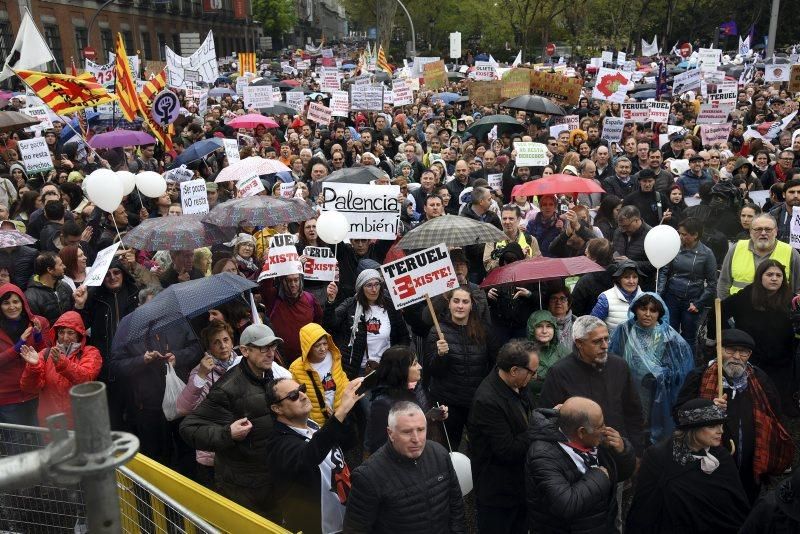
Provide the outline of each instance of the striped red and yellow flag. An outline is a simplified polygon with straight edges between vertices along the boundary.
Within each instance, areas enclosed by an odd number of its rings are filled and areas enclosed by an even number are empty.
[[[378,51],[377,60],[377,66],[388,73],[390,76],[393,72],[392,66],[388,62],[384,50],[381,44]]]
[[[142,90],[139,94],[140,101],[142,105],[142,113],[149,113],[152,103],[155,98],[163,89],[167,87],[167,72],[165,67],[158,75],[146,82]]]
[[[139,111],[139,100],[133,75],[131,71],[123,40],[121,33],[117,33],[115,71],[115,91],[119,99],[120,105],[124,118],[130,122],[134,121]]]
[[[70,114],[88,107],[93,107],[112,102],[118,98],[111,94],[89,73],[85,73],[78,76],[46,73],[34,71],[21,70],[16,72],[20,79],[33,90],[40,99],[57,114]]]
[[[250,73],[255,74],[257,70],[256,61],[256,56],[255,52],[239,52],[237,57],[239,61],[239,74],[243,76],[246,71]]]

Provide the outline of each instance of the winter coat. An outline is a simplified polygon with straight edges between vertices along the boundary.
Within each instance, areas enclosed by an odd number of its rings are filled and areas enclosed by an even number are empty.
[[[574,316],[578,317],[590,314],[597,301],[599,295],[614,285],[612,277],[615,267],[611,265],[606,267],[603,271],[594,272],[581,275],[572,291],[572,300],[571,309]]]
[[[549,257],[552,256],[550,250],[550,244],[559,234],[561,230],[555,225],[558,220],[557,216],[545,221],[541,213],[537,213],[533,220],[529,221],[526,229],[528,233],[536,239],[543,256]]]
[[[20,334],[37,319],[40,324],[41,332],[37,335],[34,330],[23,343],[16,334],[7,331],[2,325],[11,326],[4,315],[0,312],[0,406],[21,403],[36,397],[36,395],[23,391],[20,387],[20,380],[27,364],[20,354],[20,348],[24,343],[40,351],[50,346],[51,340],[50,325],[46,318],[33,314],[23,292],[14,284],[8,283],[0,286],[0,299],[8,293],[13,292],[21,299],[24,311],[20,319],[24,323],[19,325]]]
[[[659,271],[658,292],[665,296],[669,294],[681,299],[690,301],[699,309],[710,306],[716,294],[716,283],[717,279],[715,255],[703,242],[698,242],[697,246],[691,249],[681,248],[675,259]]]
[[[394,389],[383,385],[379,385],[369,393],[370,405],[364,440],[365,452],[374,453],[388,440],[387,431],[388,415],[392,405],[400,401],[408,401],[416,403],[427,414],[431,406],[421,382],[418,382],[413,389]],[[437,425],[433,425],[431,420],[428,420],[427,439],[432,441],[432,433],[436,431]]]
[[[298,299],[290,300],[285,297],[281,285],[281,281],[277,279],[267,279],[260,283],[259,289],[267,315],[275,331],[275,335],[283,339],[281,350],[282,360],[286,366],[301,356],[301,348],[298,333],[302,327],[311,322],[321,323],[322,319],[322,309],[311,294],[303,290]]]
[[[342,356],[331,335],[326,332],[319,324],[309,323],[300,329],[299,336],[301,348],[301,357],[291,363],[289,369],[294,380],[300,384],[306,384],[306,393],[313,406],[309,418],[322,427],[328,417],[332,416],[341,399],[349,380],[342,367]],[[326,337],[328,342],[328,349],[331,354],[332,360],[331,373],[335,386],[334,405],[330,406],[325,399],[325,392],[322,379],[308,360],[308,354],[312,346],[322,337]]]
[[[602,184],[603,188],[607,194],[613,194],[623,200],[628,194],[638,190],[638,182],[631,177],[630,176],[627,183],[620,180],[617,175],[612,175],[604,180]]]
[[[646,289],[655,288],[655,282],[654,278],[655,270],[647,258],[644,246],[645,238],[651,227],[642,221],[640,228],[636,232],[629,236],[619,228],[616,228],[612,242],[612,250],[619,255],[625,256],[636,263],[640,271],[644,273],[645,277],[640,276],[640,285]]]
[[[24,291],[27,287],[30,280],[33,275],[34,265],[35,259],[38,255],[38,251],[30,246],[21,246],[12,248],[0,249],[0,257],[3,261],[14,265],[13,273],[10,281]]]
[[[530,393],[538,397],[547,374],[548,370],[556,363],[571,352],[571,347],[568,348],[561,344],[559,338],[559,329],[557,321],[553,315],[548,310],[538,310],[530,315],[527,324],[527,338],[537,343],[539,360],[538,374],[529,383],[527,388]],[[547,322],[551,324],[554,330],[554,334],[552,340],[545,344],[539,343],[535,338],[535,327],[542,322]]]
[[[597,458],[599,466],[607,468],[608,476],[596,468],[587,468],[586,473],[581,473],[571,456],[559,445],[568,441],[567,437],[560,431],[555,420],[549,420],[539,413],[534,411],[531,424],[530,436],[531,444],[527,454],[525,473],[528,519],[530,525],[536,532],[544,534],[604,534],[615,531],[614,524],[617,509],[615,484],[630,478],[635,468],[635,453],[629,441],[625,439],[625,449],[621,454],[603,446],[598,448]]]
[[[25,292],[26,297],[31,308],[34,312],[48,319],[52,324],[65,312],[73,308],[72,292],[68,285],[64,282],[59,280],[53,289],[39,282],[39,275],[32,277]]]
[[[459,484],[447,450],[438,443],[428,440],[420,458],[413,460],[400,456],[389,441],[353,472],[351,491],[348,500],[343,531],[349,534],[379,534],[402,533],[427,534],[448,534],[465,533],[464,506]]]
[[[661,223],[661,220],[668,206],[668,199],[661,193],[654,191],[647,193],[637,190],[624,197],[623,202],[624,206],[631,205],[637,207],[644,222],[651,226],[655,226]]]
[[[20,382],[20,389],[25,392],[39,396],[38,414],[40,422],[44,422],[48,416],[62,412],[66,414],[69,428],[73,428],[73,422],[69,392],[72,386],[94,380],[100,372],[102,357],[97,348],[86,345],[86,330],[80,315],[73,311],[67,311],[54,323],[53,329],[57,332],[60,327],[70,328],[80,335],[80,347],[70,355],[61,357],[56,364],[49,356],[50,348],[45,348],[39,352],[38,362],[34,365],[26,363]]]
[[[694,175],[691,169],[686,169],[676,181],[680,186],[685,198],[688,197],[694,196],[699,193],[700,186],[706,183],[712,183],[713,180],[708,170],[702,169],[700,177]]]
[[[616,283],[610,288],[600,294],[595,305],[591,311],[591,315],[604,320],[609,331],[609,334],[613,334],[614,330],[628,319],[628,313],[629,305],[637,296],[641,294],[641,289],[637,287],[636,293],[628,296]]]

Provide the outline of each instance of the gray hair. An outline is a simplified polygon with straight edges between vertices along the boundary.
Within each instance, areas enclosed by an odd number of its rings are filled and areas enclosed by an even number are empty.
[[[480,186],[473,188],[472,195],[472,205],[476,205],[486,198],[490,193],[488,189]]]
[[[572,328],[572,335],[574,340],[578,340],[586,338],[590,332],[601,326],[605,328],[606,324],[603,320],[591,315],[586,315],[577,318],[574,322]]]
[[[148,297],[154,297],[160,293],[163,288],[159,286],[147,286],[139,291],[138,295],[138,299],[141,304],[147,301]]]
[[[774,224],[776,228],[778,224],[776,218],[769,213],[763,212],[755,216],[751,223],[751,227],[754,222],[761,219],[770,221]]]
[[[566,437],[571,438],[575,436],[581,427],[585,428],[587,432],[592,433],[596,430],[591,425],[589,413],[584,410],[578,410],[566,411],[562,409],[559,412],[557,423],[559,428]]]
[[[621,162],[626,162],[630,164],[631,164],[631,160],[628,157],[624,156],[619,156],[614,163],[615,167],[617,165]]]
[[[629,220],[639,218],[641,218],[641,214],[638,208],[632,205],[628,205],[623,207],[620,211],[618,215],[618,220]]]
[[[418,413],[424,415],[424,413],[420,407],[420,406],[413,402],[409,401],[400,401],[393,404],[388,415],[387,426],[393,430],[396,428],[398,415],[413,415]]]

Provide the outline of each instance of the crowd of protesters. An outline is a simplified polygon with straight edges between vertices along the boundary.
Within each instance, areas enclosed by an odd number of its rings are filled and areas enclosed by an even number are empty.
[[[658,143],[668,124],[626,122],[620,144],[603,140],[603,118],[620,115],[619,107],[584,96],[569,112],[579,116],[579,128],[550,136],[550,116],[511,110],[519,128],[476,138],[468,128],[481,117],[510,110],[441,101],[423,86],[412,105],[358,113],[316,125],[302,113],[275,115],[279,128],[231,129],[225,122],[249,111],[235,94],[209,100],[205,114],[185,96],[169,153],[158,145],[83,152],[79,143],[64,143],[65,122],[43,132],[55,170],[28,176],[16,143],[33,135],[23,130],[0,133],[0,230],[16,230],[35,238],[36,244],[0,248],[0,422],[35,426],[54,413],[69,412],[68,389],[76,383],[100,379],[107,387],[112,426],[139,436],[141,452],[294,532],[466,532],[469,525],[482,533],[650,533],[799,532],[800,477],[788,478],[772,489],[770,479],[791,470],[795,446],[786,426],[800,414],[795,330],[800,261],[793,237],[792,208],[800,206],[800,138],[797,121],[748,137],[744,130],[780,120],[798,109],[798,95],[764,81],[760,71],[739,89],[728,142],[703,147],[696,123],[701,94],[666,97],[671,103],[669,125],[683,127]],[[94,169],[162,172],[195,142],[214,137],[239,139],[240,156],[278,159],[291,169],[296,201],[316,206],[324,177],[341,168],[374,166],[385,175],[375,183],[401,186],[401,234],[446,214],[468,217],[504,231],[506,240],[450,250],[460,286],[433,301],[434,318],[425,303],[396,310],[379,270],[396,241],[355,239],[337,245],[338,283],[306,282],[301,274],[260,281],[252,316],[249,294],[226,303],[181,328],[125,345],[113,343],[121,320],[170,285],[225,272],[256,280],[266,256],[269,235],[296,233],[298,255],[309,245],[325,247],[313,218],[275,227],[244,220],[234,240],[200,249],[149,251],[126,248],[125,233],[150,218],[182,216],[178,184],[170,182],[163,196],[151,200],[132,192],[111,214],[91,204],[80,185]],[[573,279],[483,289],[478,285],[492,270],[527,258],[585,256],[604,269]],[[606,193],[531,197],[518,194],[520,185],[558,173],[578,176],[602,185]],[[213,181],[229,161],[220,149],[187,166],[206,183],[209,208],[237,197],[234,183]],[[645,251],[645,236],[659,224],[674,226],[681,239],[680,253],[657,273]],[[82,285],[98,251],[121,239],[123,243],[99,287]],[[517,166],[516,140],[545,143],[551,164],[541,167]],[[475,505],[466,506],[448,447],[470,457]],[[162,409],[168,365],[186,384],[177,401],[178,419],[168,421]],[[713,298],[721,298],[723,394],[717,390]],[[303,83],[309,93],[320,90],[316,76],[274,74]],[[265,175],[263,195],[280,195],[275,175]],[[469,80],[450,80],[447,89],[466,94]],[[375,371],[375,385],[360,390],[364,377]],[[14,97],[5,109],[24,107],[24,97]],[[503,175],[499,188],[488,186],[493,174]]]

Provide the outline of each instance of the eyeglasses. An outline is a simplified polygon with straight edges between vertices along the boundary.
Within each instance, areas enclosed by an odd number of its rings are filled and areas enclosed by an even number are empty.
[[[289,400],[292,402],[296,402],[300,397],[301,393],[305,394],[307,389],[306,384],[301,384],[298,388],[290,392],[285,396],[275,401],[273,404],[279,404],[285,400]]]
[[[747,359],[751,356],[752,352],[750,349],[744,348],[738,348],[726,347],[723,349],[725,355],[731,357],[735,357],[743,359]]]
[[[524,370],[533,377],[536,377],[538,374],[538,368],[537,370],[533,370],[526,366],[517,366],[521,369],[525,369]]]
[[[567,302],[568,300],[569,299],[565,296],[552,296],[554,297],[550,297],[549,300],[551,302]]]
[[[251,345],[246,345],[250,349],[256,351],[262,354],[273,353],[277,351],[277,344],[274,344],[262,347]]]
[[[773,232],[777,229],[773,227],[751,227],[750,231],[757,234],[766,233],[771,233]]]

